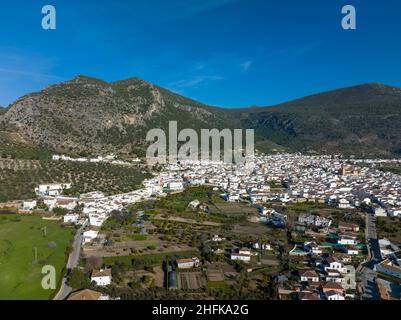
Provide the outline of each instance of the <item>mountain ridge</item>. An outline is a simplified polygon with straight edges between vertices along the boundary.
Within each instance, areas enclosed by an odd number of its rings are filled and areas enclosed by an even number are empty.
[[[331,89],[320,92],[309,94],[304,96],[279,103],[270,105],[255,105],[247,107],[235,108],[227,108],[230,110],[246,111],[249,110],[259,110],[265,108],[271,108],[283,106],[305,99],[337,92],[352,90],[365,89],[370,89],[377,90],[386,88],[391,91],[395,91],[399,95],[401,95],[401,88],[393,86],[378,82],[373,82],[369,83],[364,83],[335,89]]]
[[[365,156],[388,156],[401,154],[401,130],[397,124],[401,122],[401,89],[381,84],[373,83],[333,90],[309,96],[284,103],[275,106],[236,110],[232,111],[234,116],[240,120],[242,126],[251,126],[258,133],[281,145],[285,145],[293,150],[305,152],[311,150],[326,153],[334,153],[339,152],[347,154],[355,154]]]
[[[395,124],[401,120],[401,89],[379,83],[369,83],[318,93],[273,106],[229,109],[206,105],[200,102],[180,95],[136,77],[110,82],[95,78],[80,75],[68,81],[49,86],[41,91],[25,95],[5,109],[0,110],[0,121],[3,127],[12,127],[28,142],[38,146],[71,153],[96,153],[119,152],[142,156],[147,145],[145,139],[147,131],[154,128],[168,129],[168,121],[177,120],[179,129],[190,128],[196,129],[254,128],[257,136],[257,147],[268,150],[287,150],[307,152],[358,154],[365,156],[388,156],[401,154],[401,129]]]

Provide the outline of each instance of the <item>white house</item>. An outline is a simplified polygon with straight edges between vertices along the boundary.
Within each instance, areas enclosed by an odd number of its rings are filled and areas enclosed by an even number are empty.
[[[93,240],[97,238],[99,232],[94,230],[88,230],[90,231],[85,231],[83,234],[83,244],[89,243]]]
[[[91,277],[91,281],[93,281],[99,286],[106,286],[111,284],[112,276],[112,270],[110,269],[103,269],[99,270],[93,270],[92,273]]]
[[[326,260],[328,264],[325,268],[325,271],[332,270],[334,270],[339,272],[342,274],[348,273],[347,272],[347,270],[343,263],[342,263],[331,257]]]
[[[37,201],[35,200],[31,201],[24,201],[23,204],[23,210],[30,211],[34,209],[37,205]]]
[[[189,269],[191,268],[198,267],[200,263],[199,259],[196,257],[194,257],[190,259],[177,259],[177,267],[180,269]]]
[[[326,282],[329,283],[342,283],[343,279],[342,273],[339,271],[335,269],[326,269],[327,274],[325,278]]]
[[[78,199],[77,198],[65,197],[57,197],[57,201],[56,202],[55,207],[69,210],[73,210],[77,207],[78,203]]]
[[[59,183],[57,184],[42,184],[35,188],[35,193],[40,196],[58,196],[64,191],[62,190],[70,189],[71,187],[71,183]]]
[[[386,210],[379,206],[375,206],[373,209],[374,213],[376,217],[386,217],[387,215],[387,214]]]
[[[231,256],[231,260],[235,261],[236,260],[247,262],[250,262],[251,258],[251,256],[249,255],[242,254],[236,253],[232,253]]]
[[[319,282],[319,277],[317,273],[315,271],[311,270],[307,270],[300,273],[301,278],[301,282]]]
[[[326,292],[326,296],[328,300],[345,300],[345,297],[342,295],[333,290]]]
[[[356,239],[356,237],[344,235],[342,235],[338,241],[338,244],[345,245],[354,245],[358,243]]]
[[[379,240],[380,252],[381,250],[382,257],[386,257],[390,255],[394,254],[395,250],[397,250],[397,247],[393,245],[392,244],[388,239],[384,238]]]
[[[238,260],[246,262],[249,262],[251,259],[251,249],[246,248],[242,248],[237,252],[233,252],[231,255],[231,260]]]
[[[251,249],[247,248],[242,248],[237,252],[240,254],[251,255]]]
[[[359,254],[360,253],[358,248],[354,247],[349,247],[346,249],[346,253],[349,255],[355,256]]]
[[[185,189],[184,188],[183,182],[175,181],[173,182],[169,182],[168,184],[168,188],[173,191],[181,190]]]
[[[240,199],[240,195],[237,193],[229,193],[231,194],[227,195],[227,201],[232,202],[238,202]]]
[[[348,200],[344,199],[340,199],[338,203],[338,208],[343,209],[347,209],[351,208],[351,206]]]
[[[107,220],[108,216],[106,213],[107,212],[101,212],[95,211],[97,212],[89,213],[89,224],[92,226],[97,227],[101,227],[106,220]]]
[[[63,219],[64,223],[77,223],[78,219],[79,219],[79,215],[77,214],[67,214],[65,215],[64,215]]]

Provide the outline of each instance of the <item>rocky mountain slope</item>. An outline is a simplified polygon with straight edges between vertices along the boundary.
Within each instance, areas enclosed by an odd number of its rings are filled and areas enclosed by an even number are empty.
[[[290,150],[306,152],[354,154],[368,156],[388,156],[401,155],[401,89],[378,84],[367,84],[318,94],[275,106],[267,107],[236,109],[224,109],[208,106],[181,96],[137,78],[110,83],[84,76],[79,76],[72,80],[49,87],[39,92],[27,95],[21,98],[0,114],[1,131],[9,132],[4,138],[16,133],[24,143],[61,152],[83,154],[93,153],[102,154],[114,152],[132,155],[144,155],[146,148],[145,136],[148,130],[155,128],[167,129],[169,119],[178,121],[179,128],[192,128],[198,130],[202,128],[255,128],[257,136],[257,147],[263,151],[280,150]]]
[[[73,80],[46,88],[42,91],[25,96],[16,101],[2,117],[2,123],[12,126],[28,140],[34,144],[64,152],[89,153],[104,153],[115,152],[141,155],[144,151],[146,134],[149,129],[156,128],[167,129],[169,120],[178,120],[179,127],[198,128],[228,127],[229,126],[222,110],[206,106],[192,100],[185,98],[146,82],[137,78],[110,83],[83,76],[79,76]]]

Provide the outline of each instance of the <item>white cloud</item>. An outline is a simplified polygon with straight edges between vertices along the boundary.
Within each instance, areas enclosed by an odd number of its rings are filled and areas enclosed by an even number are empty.
[[[216,75],[214,76],[195,76],[188,79],[185,79],[177,81],[169,85],[175,88],[187,88],[196,87],[200,85],[201,84],[211,81],[223,80],[225,78],[224,77]]]
[[[252,61],[250,60],[248,60],[241,64],[241,69],[242,67],[243,71],[248,71],[252,65]]]

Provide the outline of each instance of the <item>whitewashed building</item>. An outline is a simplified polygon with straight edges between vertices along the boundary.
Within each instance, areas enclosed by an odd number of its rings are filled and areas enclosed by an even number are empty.
[[[63,219],[64,223],[77,223],[79,218],[79,215],[77,214],[66,214],[68,215],[64,215]]]
[[[175,262],[177,262],[177,267],[180,269],[189,269],[193,268],[198,267],[200,262],[198,258],[196,257],[192,257],[194,258],[186,259],[179,259]]]
[[[59,196],[64,190],[72,188],[71,187],[71,183],[59,183],[55,184],[42,184],[35,188],[35,193],[40,196]]]
[[[85,244],[90,243],[90,242],[98,237],[98,233],[100,232],[93,230],[88,230],[90,231],[85,231],[83,234],[83,244]]]
[[[93,281],[99,286],[106,286],[111,284],[112,278],[112,270],[110,269],[102,269],[98,270],[93,270],[92,273],[91,277],[91,281]]]
[[[27,211],[31,211],[32,210],[37,206],[37,201],[35,200],[31,200],[33,201],[24,201],[23,204],[22,209]]]

